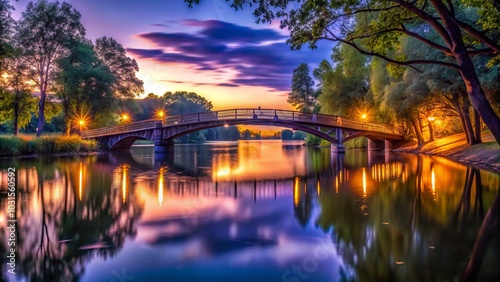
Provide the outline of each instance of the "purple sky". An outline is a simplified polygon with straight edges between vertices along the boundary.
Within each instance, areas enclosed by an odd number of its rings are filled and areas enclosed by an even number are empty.
[[[190,10],[182,0],[68,0],[82,15],[82,21],[87,31],[87,37],[93,40],[103,36],[113,37],[125,47],[129,55],[136,59],[140,68],[138,75],[145,83],[145,93],[163,94],[164,92],[181,90],[194,91],[212,101],[216,109],[239,107],[254,107],[258,105],[265,107],[290,108],[286,101],[291,82],[292,70],[303,62],[308,63],[312,71],[322,59],[330,58],[332,43],[322,42],[317,50],[310,50],[305,47],[300,51],[291,51],[285,42],[288,36],[288,31],[279,29],[279,23],[257,25],[250,9],[239,11],[232,10],[226,2],[221,0],[207,0]],[[18,18],[29,1],[20,0],[13,3],[16,8],[14,18]]]

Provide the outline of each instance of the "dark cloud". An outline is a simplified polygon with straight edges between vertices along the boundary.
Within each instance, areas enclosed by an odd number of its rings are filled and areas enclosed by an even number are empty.
[[[284,43],[284,36],[272,29],[267,28],[261,29],[255,29],[224,22],[212,20],[202,21],[190,20],[183,23],[201,29],[192,33],[179,32],[169,33],[155,32],[140,34],[139,37],[154,44],[157,49],[126,49],[132,55],[142,58],[148,58],[165,63],[178,63],[189,64],[194,71],[212,71],[229,70],[236,73],[235,78],[215,85],[233,87],[245,85],[267,87],[276,91],[289,91],[293,69],[301,63],[319,64],[322,59],[329,56],[330,49],[320,47],[316,50],[290,51],[289,46]],[[206,84],[193,83],[198,86]]]
[[[226,83],[217,83],[219,84],[214,84],[218,86],[229,87],[236,87],[240,86],[238,84]]]
[[[281,40],[287,37],[272,29],[255,29],[221,21],[213,20],[200,21],[198,20],[188,20],[184,22],[188,25],[193,26],[203,27],[199,34],[220,42],[231,43],[245,43],[254,44],[260,42]]]

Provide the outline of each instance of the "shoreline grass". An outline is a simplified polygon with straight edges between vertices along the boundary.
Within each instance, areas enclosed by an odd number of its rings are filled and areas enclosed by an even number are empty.
[[[74,153],[83,153],[97,151],[98,147],[96,140],[82,140],[79,135],[63,136],[50,136],[36,137],[28,135],[13,136],[11,135],[0,135],[0,157],[12,157],[32,155],[57,154]]]

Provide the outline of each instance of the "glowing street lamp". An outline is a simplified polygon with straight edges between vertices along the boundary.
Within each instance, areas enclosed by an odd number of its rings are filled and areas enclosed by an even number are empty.
[[[157,116],[161,119],[163,119],[163,118],[165,115],[164,111],[162,110],[158,110],[157,112]]]
[[[122,117],[122,122],[125,123],[129,121],[129,117],[128,114],[122,114],[121,119]]]
[[[84,126],[85,122],[83,119],[81,119],[78,121],[79,127],[79,132],[81,136],[82,133],[82,127]]]
[[[367,116],[365,113],[363,114],[362,114],[361,118],[364,120],[366,120]]]

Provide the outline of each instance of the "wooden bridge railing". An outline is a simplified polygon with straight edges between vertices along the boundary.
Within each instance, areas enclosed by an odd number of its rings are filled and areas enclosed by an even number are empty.
[[[326,125],[351,129],[355,130],[370,131],[403,135],[402,129],[389,124],[370,122],[364,122],[344,117],[320,114],[315,114],[284,110],[264,109],[232,109],[218,111],[179,115],[167,117],[163,121],[157,120],[146,120],[118,126],[87,130],[82,132],[82,137],[86,138],[90,138],[127,132],[157,128],[163,126],[171,126],[183,124],[224,120],[247,119],[257,119],[295,121],[321,126]]]
[[[160,120],[151,119],[149,120],[145,120],[117,126],[100,128],[82,131],[82,138],[91,138],[122,133],[126,132],[142,130],[153,129],[157,127],[161,127],[162,124]]]

